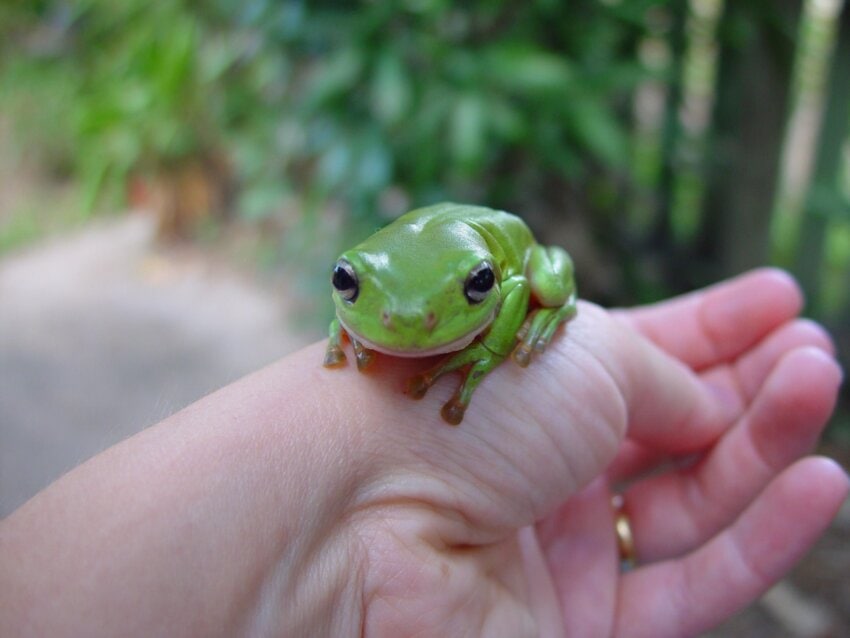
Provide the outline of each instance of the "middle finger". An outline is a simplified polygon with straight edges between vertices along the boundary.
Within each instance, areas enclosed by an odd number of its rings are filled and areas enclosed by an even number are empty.
[[[737,395],[742,403],[750,404],[780,359],[791,350],[808,346],[819,348],[828,354],[834,355],[835,347],[828,333],[818,324],[806,319],[798,319],[785,324],[766,337],[761,343],[734,362],[715,367],[702,373],[701,378],[720,392]],[[627,481],[674,458],[674,454],[691,454],[695,450],[661,450],[653,449],[627,438],[624,442],[619,453],[606,472],[612,484]]]

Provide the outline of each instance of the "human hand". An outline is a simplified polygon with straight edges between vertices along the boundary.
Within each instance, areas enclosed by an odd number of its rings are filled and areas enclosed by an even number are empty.
[[[617,314],[618,319],[655,344],[654,348],[615,326],[605,312],[585,304],[552,357],[534,380],[515,377],[516,388],[533,388],[509,400],[511,388],[493,388],[472,426],[474,440],[468,450],[455,432],[438,430],[456,441],[427,447],[451,456],[447,459],[428,459],[427,475],[454,483],[418,499],[427,506],[415,536],[428,538],[428,524],[449,518],[427,552],[394,531],[394,525],[369,539],[380,557],[392,556],[390,572],[376,579],[372,620],[375,626],[395,633],[455,634],[506,635],[675,636],[695,634],[721,622],[774,584],[820,535],[847,492],[847,477],[831,460],[812,458],[794,463],[812,449],[833,409],[841,374],[832,357],[831,340],[818,325],[796,318],[803,303],[796,285],[783,273],[763,271],[658,306]],[[629,485],[624,497],[642,566],[621,575],[611,502],[614,486],[652,470],[652,476]],[[576,494],[569,495],[601,472],[601,476]],[[416,624],[424,616],[431,627]]]
[[[815,325],[795,320],[801,305],[798,289],[783,275],[764,270],[679,301],[614,316],[589,304],[533,365],[524,370],[506,363],[487,378],[460,428],[441,423],[438,409],[453,391],[448,379],[437,384],[423,401],[413,402],[399,392],[405,378],[428,363],[380,357],[372,375],[322,370],[320,343],[226,389],[78,468],[0,524],[0,612],[7,609],[8,625],[55,635],[167,634],[520,636],[527,635],[687,635],[717,624],[777,580],[825,528],[847,491],[847,479],[837,465],[822,459],[795,460],[809,452],[832,409],[840,377],[827,336]],[[624,494],[641,566],[620,574],[610,497],[613,485],[666,459],[691,458],[689,465],[633,483]]]
[[[616,313],[620,319],[686,366],[718,393],[739,402],[739,414],[716,440],[703,444],[685,439],[675,442],[629,435],[605,475],[567,502],[554,516],[538,525],[538,532],[553,569],[564,616],[573,619],[576,635],[691,636],[720,623],[763,593],[797,562],[826,527],[847,492],[847,476],[830,460],[809,455],[833,409],[841,372],[832,359],[834,352],[830,338],[818,324],[796,318],[803,302],[795,285],[781,272],[757,271],[715,287],[654,306]],[[623,500],[634,541],[638,568],[621,575],[611,564],[617,548],[610,497],[614,484],[626,485]],[[559,574],[582,573],[582,579],[556,578]]]

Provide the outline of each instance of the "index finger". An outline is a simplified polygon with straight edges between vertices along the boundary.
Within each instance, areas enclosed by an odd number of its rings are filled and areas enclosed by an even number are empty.
[[[682,361],[694,370],[700,370],[734,360],[779,326],[796,317],[802,309],[803,297],[799,287],[792,277],[782,270],[764,267],[708,288],[653,305],[616,312],[617,316],[669,354]]]

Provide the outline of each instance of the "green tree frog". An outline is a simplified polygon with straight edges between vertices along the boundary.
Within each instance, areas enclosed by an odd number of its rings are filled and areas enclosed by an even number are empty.
[[[324,361],[326,367],[344,366],[346,358],[340,343],[344,334],[350,339],[359,370],[365,370],[373,360],[375,351],[399,357],[420,357],[452,353],[430,369],[410,379],[406,392],[420,399],[440,376],[458,369],[464,373],[459,389],[440,411],[446,422],[459,425],[472,395],[485,376],[510,355],[519,366],[527,367],[534,353],[543,353],[558,327],[576,314],[576,292],[572,260],[565,249],[538,245],[526,224],[515,215],[478,206],[444,203],[408,212],[363,242],[340,255],[331,276],[336,314],[329,328],[330,337]]]

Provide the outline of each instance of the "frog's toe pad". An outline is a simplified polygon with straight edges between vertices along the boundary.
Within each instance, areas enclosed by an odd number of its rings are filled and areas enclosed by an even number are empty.
[[[515,336],[516,339],[521,341],[525,339],[529,332],[532,323],[528,320],[526,320],[517,332]]]
[[[375,359],[375,354],[370,351],[364,351],[356,353],[356,359],[357,367],[359,371],[364,371],[371,366]]]
[[[532,350],[528,343],[522,342],[514,349],[512,356],[515,362],[521,367],[526,367],[531,363]]]
[[[327,348],[323,362],[323,366],[329,368],[338,368],[344,366],[346,362],[346,356],[343,350],[338,346],[331,346]]]
[[[424,397],[431,384],[429,378],[424,375],[417,375],[410,378],[406,385],[405,392],[414,399],[420,399]]]
[[[452,425],[459,425],[463,419],[465,413],[466,407],[459,399],[453,398],[442,407],[441,412],[442,418],[448,423]]]

